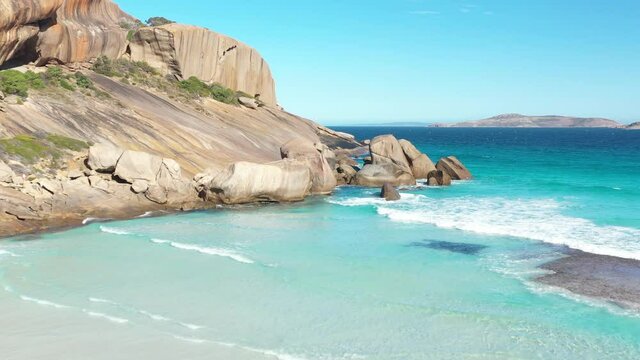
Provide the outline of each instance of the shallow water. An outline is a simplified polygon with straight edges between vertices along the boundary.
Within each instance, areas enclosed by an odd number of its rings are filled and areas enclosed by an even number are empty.
[[[561,256],[564,245],[603,254],[640,258],[640,164],[640,133],[611,130],[531,130],[393,129],[394,133],[411,140],[435,159],[444,154],[457,154],[471,169],[477,179],[441,189],[421,187],[402,190],[402,200],[392,204],[376,198],[377,190],[340,188],[334,196],[313,198],[301,204],[243,207],[110,223],[90,223],[81,228],[27,240],[18,238],[0,243],[0,345],[3,359],[51,359],[53,353],[64,359],[183,359],[275,358],[288,359],[631,359],[640,358],[640,316],[611,305],[535,284],[531,280],[542,273],[536,266]],[[346,129],[364,138],[390,130],[377,128]]]

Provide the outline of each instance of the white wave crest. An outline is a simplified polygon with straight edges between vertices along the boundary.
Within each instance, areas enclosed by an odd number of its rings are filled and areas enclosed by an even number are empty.
[[[208,340],[195,338],[185,337],[177,335],[174,335],[174,338],[179,340],[188,342],[193,343],[200,344],[208,342]]]
[[[105,233],[113,234],[118,235],[130,235],[130,232],[127,231],[122,229],[104,226],[100,226],[100,230]]]
[[[171,319],[163,316],[161,315],[154,314],[143,310],[140,310],[139,313],[148,317],[154,320],[159,321],[168,322],[166,321],[171,321]]]
[[[18,257],[20,257],[21,256],[14,253],[7,250],[0,249],[0,256]]]
[[[334,203],[345,206],[374,206],[379,214],[397,222],[430,224],[442,228],[454,229],[481,234],[522,238],[561,245],[592,253],[640,260],[640,229],[617,226],[598,225],[589,220],[563,214],[563,205],[552,199],[509,199],[497,197],[489,198],[461,197],[436,200],[420,195],[394,203],[387,203],[379,199],[355,198],[334,201]]]
[[[225,257],[232,259],[239,262],[253,265],[254,261],[248,258],[233,251],[225,249],[219,248],[207,247],[203,247],[191,244],[187,244],[165,240],[157,239],[152,239],[152,242],[158,244],[166,244],[178,249],[191,251],[195,251],[203,254],[210,255]]]
[[[39,299],[21,295],[20,298],[25,301],[37,303],[38,305],[60,309],[65,309],[69,308],[69,306],[63,305],[46,300]]]
[[[199,330],[204,328],[204,326],[187,323],[181,322],[179,324],[191,330]]]
[[[105,319],[111,322],[120,324],[124,324],[129,322],[129,320],[127,319],[111,316],[103,313],[91,311],[84,309],[83,308],[83,312],[92,317],[100,318]]]
[[[110,300],[99,298],[91,297],[88,299],[90,302],[97,303],[103,303],[113,305],[119,305],[115,302]]]

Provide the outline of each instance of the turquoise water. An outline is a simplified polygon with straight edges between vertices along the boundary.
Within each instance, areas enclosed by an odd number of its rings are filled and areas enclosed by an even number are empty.
[[[543,273],[536,266],[561,256],[562,244],[598,253],[640,258],[640,133],[610,130],[498,130],[356,128],[347,130],[363,138],[390,131],[411,140],[433,157],[456,153],[469,167],[477,178],[440,189],[421,187],[402,190],[403,200],[389,204],[376,198],[377,190],[344,187],[330,197],[317,197],[300,204],[240,207],[120,222],[96,223],[61,233],[11,239],[0,244],[0,347],[3,359],[142,359],[234,359],[239,358],[324,359],[640,359],[640,315],[629,311],[534,283],[531,279]]]

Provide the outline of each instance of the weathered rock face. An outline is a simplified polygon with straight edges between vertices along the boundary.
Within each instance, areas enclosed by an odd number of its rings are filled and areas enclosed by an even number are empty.
[[[235,90],[242,91],[251,95],[259,95],[259,99],[267,105],[275,106],[277,102],[275,90],[275,84],[269,66],[256,50],[231,38],[203,28],[178,24],[169,24],[164,26],[139,29],[134,36],[129,47],[131,59],[137,61],[145,61],[167,74],[175,75],[181,78],[187,78],[194,76],[208,83],[218,83]]]
[[[333,191],[337,184],[336,178],[333,173],[333,167],[330,166],[323,152],[330,152],[330,150],[323,148],[321,144],[315,144],[304,138],[296,138],[283,145],[280,150],[283,159],[290,159],[298,161],[310,168],[312,185],[311,190],[311,194],[329,194]],[[335,160],[335,155],[332,156]]]
[[[431,171],[436,170],[435,165],[427,155],[420,152],[412,143],[407,140],[401,139],[399,142],[407,159],[408,160],[413,174],[416,179],[426,179],[428,175]]]
[[[409,185],[415,185],[416,183],[415,178],[410,174],[401,170],[393,164],[387,163],[389,164],[377,165],[369,164],[364,166],[356,175],[354,182],[357,185],[368,187],[382,187],[386,182],[394,186]]]
[[[437,169],[447,173],[453,180],[467,180],[472,178],[472,176],[468,169],[454,156],[450,156],[445,158],[440,159],[436,167]]]
[[[0,0],[0,64],[14,58],[24,57],[28,61],[36,60],[41,63],[53,60],[64,63],[83,62],[102,55],[115,58],[124,53],[127,44],[126,33],[118,24],[123,21],[134,21],[131,17],[120,10],[118,6],[109,0]]]
[[[383,198],[387,201],[396,201],[401,199],[400,193],[397,190],[394,186],[388,183],[385,183],[382,188],[380,196]]]
[[[7,183],[12,183],[15,176],[15,174],[13,171],[4,161],[0,160],[0,182]]]
[[[155,182],[158,175],[163,164],[163,160],[161,157],[142,152],[127,150],[122,155],[118,161],[115,170],[114,175],[120,179],[132,184],[135,180],[144,180],[148,182]]]
[[[411,173],[411,169],[402,147],[398,140],[392,135],[382,135],[371,140],[370,146],[370,150],[372,158],[372,164],[374,165],[393,164],[394,165],[404,172]]]
[[[258,164],[246,162],[238,162],[221,171],[197,175],[195,179],[199,187],[201,195],[211,201],[229,204],[238,204],[265,201],[284,202],[301,201],[309,193],[312,184],[310,171],[308,167],[295,161],[284,160],[268,164]]]
[[[383,135],[375,138],[370,142],[370,150],[372,159],[370,165],[366,160],[364,168],[357,173],[355,180],[355,184],[363,186],[376,187],[380,187],[386,183],[390,183],[394,186],[405,185],[415,185],[416,181],[406,156],[401,145],[395,137],[391,135]]]
[[[121,149],[110,144],[104,143],[100,143],[90,147],[87,160],[87,164],[90,169],[101,172],[113,172],[115,169],[118,162],[124,151]]]
[[[446,172],[439,170],[434,170],[429,173],[427,178],[428,180],[427,184],[430,186],[447,186],[451,185],[452,181],[450,176]]]

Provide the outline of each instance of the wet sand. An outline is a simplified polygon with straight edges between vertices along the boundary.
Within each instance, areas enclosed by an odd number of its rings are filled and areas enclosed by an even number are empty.
[[[575,250],[569,250],[566,257],[548,263],[541,266],[542,269],[553,271],[553,273],[536,279],[539,283],[566,289],[574,293],[610,302],[625,308],[640,310],[640,261],[609,256],[598,255]]]

